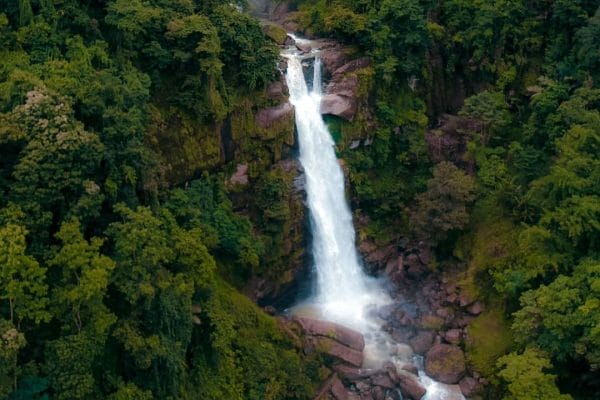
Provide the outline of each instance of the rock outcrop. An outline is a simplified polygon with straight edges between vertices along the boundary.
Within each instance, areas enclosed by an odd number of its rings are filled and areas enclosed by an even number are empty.
[[[349,121],[353,120],[357,111],[359,100],[360,81],[356,71],[368,67],[371,61],[368,58],[364,57],[359,59],[348,62],[339,67],[331,73],[332,77],[327,87],[321,103],[321,113],[338,116]],[[331,50],[327,51],[324,63],[327,72],[332,70],[330,68],[338,65],[343,59],[345,62],[345,56],[341,53],[344,51],[340,49],[335,51]]]

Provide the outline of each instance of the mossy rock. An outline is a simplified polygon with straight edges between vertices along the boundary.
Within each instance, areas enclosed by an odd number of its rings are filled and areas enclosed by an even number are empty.
[[[285,29],[278,25],[274,24],[267,24],[263,26],[263,31],[267,37],[274,41],[277,45],[283,45],[287,37],[287,33]]]

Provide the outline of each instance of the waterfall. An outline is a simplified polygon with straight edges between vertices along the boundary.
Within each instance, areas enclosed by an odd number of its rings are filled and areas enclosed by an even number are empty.
[[[344,174],[335,153],[334,142],[320,112],[322,90],[321,61],[317,54],[313,66],[313,82],[310,91],[305,78],[302,63],[302,57],[292,50],[283,54],[288,60],[286,76],[291,102],[295,109],[295,117],[299,146],[299,160],[303,167],[306,181],[305,186],[313,239],[311,251],[316,275],[316,292],[307,302],[312,311],[317,313],[318,318],[341,323],[362,333],[365,338],[365,346],[363,368],[380,368],[384,361],[393,361],[397,366],[414,361],[410,346],[395,341],[381,329],[382,322],[376,312],[379,307],[390,304],[391,300],[380,281],[365,274],[355,244],[355,232],[350,208],[345,196]],[[420,381],[429,390],[422,400],[444,400],[457,397],[447,390],[446,385],[433,381],[420,370]]]
[[[335,153],[334,143],[320,113],[321,91],[321,67],[320,58],[315,59],[313,71],[313,87],[309,91],[304,75],[300,57],[296,55],[289,55],[286,79],[289,89],[291,103],[295,106],[296,123],[299,145],[299,159],[305,172],[307,198],[313,237],[312,252],[316,274],[316,293],[314,297],[314,304],[324,318],[349,325],[363,332],[369,322],[366,316],[368,305],[381,305],[389,301],[385,292],[374,279],[367,276],[363,271],[355,245],[355,233],[350,209],[345,197],[344,174]]]

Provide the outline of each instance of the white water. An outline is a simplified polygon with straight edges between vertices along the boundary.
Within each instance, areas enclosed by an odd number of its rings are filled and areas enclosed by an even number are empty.
[[[344,324],[362,333],[365,338],[365,360],[362,367],[379,368],[384,361],[390,360],[400,365],[411,361],[412,351],[409,346],[393,341],[381,328],[382,321],[376,316],[376,308],[389,304],[391,300],[379,281],[366,275],[363,270],[355,244],[355,233],[350,209],[345,197],[344,174],[335,153],[333,141],[320,113],[321,93],[322,89],[321,62],[317,53],[313,66],[313,88],[309,90],[304,75],[301,56],[293,53],[285,55],[288,59],[286,79],[290,94],[290,100],[294,107],[300,154],[299,159],[305,172],[307,198],[313,237],[312,252],[316,274],[316,293],[306,304],[297,306],[296,309],[308,308],[319,318]],[[447,393],[444,386],[422,374],[421,382],[427,387],[428,392],[424,399],[431,400],[444,400]]]

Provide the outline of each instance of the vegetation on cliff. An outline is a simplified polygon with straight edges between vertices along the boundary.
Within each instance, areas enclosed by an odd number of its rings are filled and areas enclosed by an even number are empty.
[[[255,118],[258,110],[279,106],[266,87],[279,77],[276,64],[283,32],[273,25],[264,33],[257,21],[227,2],[192,0],[0,0],[0,397],[12,399],[309,399],[323,374],[319,360],[305,355],[296,341],[238,291],[257,277],[276,283],[292,281],[290,266],[301,263],[303,206],[293,191],[294,168],[279,161],[294,143],[291,115],[265,125]],[[366,220],[359,233],[381,244],[395,243],[405,236],[436,248],[435,266],[461,265],[464,291],[485,301],[487,309],[472,322],[466,361],[490,382],[486,397],[514,399],[592,399],[600,390],[600,159],[600,8],[597,0],[516,1],[310,0],[294,2],[296,21],[306,33],[338,39],[372,61],[354,72],[360,85],[358,110],[352,122],[334,117],[327,118],[348,171],[354,210]],[[234,185],[228,177],[240,165],[253,184]],[[443,114],[452,114],[455,127],[438,126]],[[451,150],[443,140],[453,135]]]
[[[486,396],[516,399],[541,398],[592,398],[600,391],[598,369],[599,280],[600,216],[600,150],[599,3],[595,1],[554,1],[547,3],[515,1],[451,1],[384,0],[371,2],[301,0],[295,19],[311,33],[335,37],[372,57],[376,74],[370,100],[375,112],[372,131],[363,138],[372,138],[372,144],[354,149],[342,147],[342,156],[348,161],[356,208],[371,219],[363,234],[390,240],[401,235],[424,240],[437,247],[437,262],[465,264],[464,290],[472,296],[486,299],[490,311],[479,317],[470,329],[472,347],[466,349],[473,366],[492,383]],[[458,115],[453,139],[465,147],[444,148],[448,127],[426,133],[420,118],[427,116],[432,127],[442,112]],[[435,166],[419,150],[427,145]],[[416,79],[415,91],[408,89]]]

